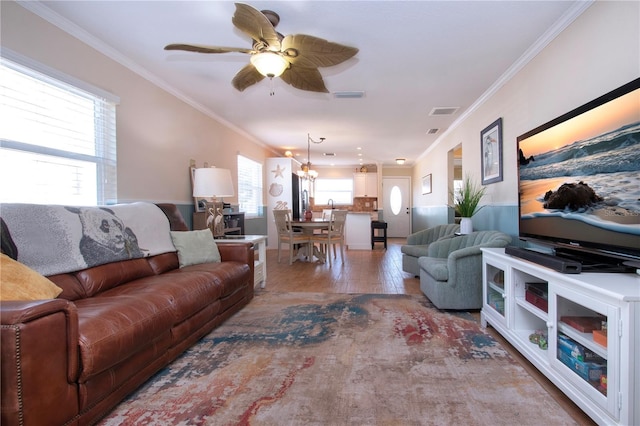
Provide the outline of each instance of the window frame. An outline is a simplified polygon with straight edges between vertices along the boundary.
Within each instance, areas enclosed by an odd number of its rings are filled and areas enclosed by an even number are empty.
[[[98,205],[113,204],[117,202],[117,152],[116,129],[116,107],[119,103],[118,97],[94,86],[3,47],[0,51],[0,65],[40,83],[51,89],[49,99],[56,99],[54,90],[61,90],[62,100],[67,102],[72,98],[82,99],[93,110],[90,127],[84,119],[78,127],[86,126],[94,131],[92,142],[85,144],[86,152],[70,149],[70,144],[41,144],[32,136],[23,136],[23,140],[0,138],[0,150],[10,150],[17,154],[36,154],[29,160],[37,164],[45,158],[58,166],[60,171],[59,176],[65,176],[64,167],[79,167],[68,164],[77,161],[95,165],[95,170],[90,165],[90,176],[83,176],[78,180],[62,179],[71,191],[64,195],[73,198],[73,189],[85,184],[95,188],[95,200],[89,202],[85,197],[83,205]],[[64,133],[75,129],[68,126],[56,117],[52,117],[51,124],[42,128],[53,128],[60,123]],[[45,203],[52,201],[39,199],[38,193],[33,193],[33,199],[28,195],[18,202]],[[7,100],[11,99],[9,90],[11,86],[1,86]],[[24,178],[25,188],[34,188],[33,184],[29,187]],[[20,177],[11,181],[14,186]],[[22,98],[13,96],[16,100],[33,98]],[[1,202],[13,202],[10,198]],[[61,134],[60,139],[64,140],[66,136]],[[33,192],[27,189],[25,195]],[[90,190],[92,196],[94,191]]]
[[[316,178],[314,182],[314,204],[319,205],[328,205],[327,201],[330,199],[334,199],[334,206],[344,206],[353,204],[353,202],[355,191],[353,178],[343,177],[337,178]],[[318,184],[330,181],[340,181],[339,188],[349,188],[348,190],[336,191],[328,191],[318,190]],[[323,193],[332,193],[348,194],[348,196],[332,195],[334,196],[327,196],[325,200],[320,197],[324,197]],[[346,185],[347,181],[349,181],[351,185]]]
[[[238,193],[238,204],[241,211],[244,211],[246,218],[253,218],[262,217],[263,213],[264,172],[264,165],[260,162],[253,159],[245,155],[238,153],[236,161],[237,165]],[[243,183],[244,178],[241,161],[246,161],[246,164],[254,164],[258,170],[253,170],[254,178],[248,185],[250,189],[243,188],[244,184]],[[243,191],[250,191],[252,194],[250,204],[255,204],[255,211],[247,210],[243,195]],[[254,185],[257,179],[259,181],[259,185]]]

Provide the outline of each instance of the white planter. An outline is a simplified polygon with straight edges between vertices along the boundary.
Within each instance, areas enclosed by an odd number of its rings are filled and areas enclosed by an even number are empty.
[[[463,234],[468,234],[473,232],[473,226],[471,218],[467,217],[462,217],[460,223],[460,233]]]

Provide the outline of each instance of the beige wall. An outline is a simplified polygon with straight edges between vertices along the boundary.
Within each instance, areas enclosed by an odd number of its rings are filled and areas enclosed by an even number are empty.
[[[1,1],[0,41],[2,46],[20,54],[112,93],[121,99],[117,111],[118,173],[118,198],[120,202],[139,200],[158,202],[188,203],[192,202],[189,169],[189,159],[195,159],[197,167],[202,167],[205,161],[211,165],[232,169],[232,176],[237,176],[236,154],[240,153],[259,162],[274,154],[258,143],[234,131],[156,86],[122,65],[83,43],[11,1]],[[235,202],[237,197],[224,200]]]
[[[260,162],[274,154],[255,141],[228,128],[149,82],[130,70],[12,2],[1,1],[0,43],[14,51],[106,90],[120,97],[121,101],[118,111],[118,195],[120,201],[145,200],[183,203],[191,201],[188,169],[189,159],[195,159],[200,167],[206,160],[211,165],[229,168],[236,174],[236,153],[240,153]],[[442,206],[447,204],[448,192],[447,152],[458,144],[463,144],[463,170],[480,180],[480,131],[499,117],[503,117],[503,135],[504,181],[490,185],[483,203],[515,205],[517,201],[516,160],[516,137],[541,124],[635,78],[640,75],[640,2],[602,2],[595,3],[508,83],[455,129],[444,136],[432,150],[413,167],[413,206]],[[421,177],[430,173],[433,177],[431,194],[422,195],[420,188]],[[405,175],[406,169],[384,168],[382,175]],[[333,172],[351,176],[351,168]],[[323,177],[333,174],[323,170]]]
[[[445,135],[431,151],[413,167],[413,192],[414,206],[447,206],[448,191],[447,180],[447,152],[460,143],[463,147],[463,173],[469,174],[480,183],[480,131],[500,117],[503,117],[503,181],[487,186],[487,193],[481,204],[518,205],[516,137],[542,124],[640,76],[640,2],[610,2],[598,1],[593,4],[512,79],[456,128]],[[426,195],[420,193],[420,177],[429,173],[433,174],[433,193]]]

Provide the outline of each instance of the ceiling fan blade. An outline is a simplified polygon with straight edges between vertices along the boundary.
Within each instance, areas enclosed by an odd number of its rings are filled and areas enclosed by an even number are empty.
[[[232,19],[232,23],[240,30],[250,36],[253,40],[265,42],[269,46],[270,50],[279,51],[281,45],[280,40],[281,38],[276,31],[269,19],[260,11],[246,4],[236,3],[236,10]]]
[[[290,63],[300,67],[324,67],[333,66],[341,63],[357,54],[359,50],[355,48],[327,41],[328,40],[308,35],[301,34],[297,35],[288,35],[283,39],[281,51],[284,52]]]
[[[250,49],[241,48],[225,47],[212,46],[189,44],[170,44],[164,47],[165,50],[175,50],[195,52],[202,53],[222,53],[237,52],[250,54],[255,52]]]
[[[327,93],[329,92],[325,85],[321,75],[317,68],[312,68],[290,67],[281,75],[281,79],[290,85],[298,89],[315,92]]]
[[[255,67],[251,64],[248,64],[240,70],[234,77],[232,81],[233,86],[239,91],[243,91],[248,87],[261,81],[265,77],[259,73]]]

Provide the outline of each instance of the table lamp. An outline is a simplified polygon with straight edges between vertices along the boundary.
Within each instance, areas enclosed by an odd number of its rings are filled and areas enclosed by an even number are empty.
[[[234,189],[230,170],[219,168],[212,167],[208,168],[196,168],[194,174],[194,180],[193,197],[198,198],[211,198],[213,207],[208,207],[209,216],[207,219],[207,225],[215,237],[224,235],[224,227],[222,210],[223,202],[218,202],[217,198],[229,197],[234,196]]]

